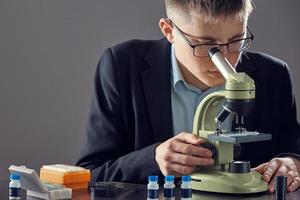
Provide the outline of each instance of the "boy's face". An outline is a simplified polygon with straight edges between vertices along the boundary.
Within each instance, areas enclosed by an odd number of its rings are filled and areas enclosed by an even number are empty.
[[[188,21],[179,17],[179,16],[172,19],[174,24],[176,24],[179,29],[184,32],[186,36],[192,44],[211,43],[219,43],[217,44],[227,43],[233,40],[243,38],[246,31],[246,22],[234,17],[218,17],[215,23],[207,23],[205,20],[205,16],[192,13],[190,20]],[[169,23],[170,27],[170,34],[164,34],[170,42],[174,44],[175,48],[175,54],[184,77],[187,82],[203,89],[224,84],[225,80],[218,70],[212,62],[209,57],[204,58],[202,57],[194,57],[193,50],[178,32],[174,26]],[[231,64],[235,67],[239,58],[240,53],[228,53],[226,46],[223,46],[221,50]],[[160,23],[163,32],[162,24]]]

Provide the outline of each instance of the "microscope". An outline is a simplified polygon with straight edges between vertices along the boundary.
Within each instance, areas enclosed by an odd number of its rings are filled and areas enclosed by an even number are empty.
[[[247,131],[244,127],[244,118],[250,113],[253,108],[255,99],[255,82],[245,73],[236,72],[235,70],[217,47],[209,49],[209,55],[212,61],[224,77],[226,81],[224,90],[211,93],[206,96],[200,103],[195,113],[193,125],[193,133],[206,140],[205,147],[213,151],[214,165],[209,167],[200,167],[196,172],[192,174],[192,188],[195,190],[221,193],[238,194],[242,194],[255,193],[267,191],[268,185],[262,178],[260,174],[250,169],[250,162],[246,161],[234,161],[234,144],[271,140],[271,135],[254,131]],[[232,117],[235,126],[229,130],[222,129],[222,124],[228,116]]]

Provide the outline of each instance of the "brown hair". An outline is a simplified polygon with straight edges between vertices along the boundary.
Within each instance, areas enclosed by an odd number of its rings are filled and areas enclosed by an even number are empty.
[[[209,21],[213,20],[219,16],[226,16],[224,17],[232,16],[236,16],[241,19],[245,19],[249,16],[252,11],[253,7],[252,0],[165,0],[166,11],[169,18],[175,13],[182,13],[189,17],[191,11],[195,11],[198,13],[205,14]]]

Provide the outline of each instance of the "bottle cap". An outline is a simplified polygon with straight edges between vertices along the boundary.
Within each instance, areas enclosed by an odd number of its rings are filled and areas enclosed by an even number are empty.
[[[182,176],[182,182],[187,182],[191,181],[191,176],[187,175],[186,176]]]
[[[148,176],[148,181],[155,182],[153,181],[158,181],[158,176]]]
[[[20,180],[20,175],[16,173],[12,173],[10,176],[10,179],[13,180]]]
[[[174,181],[174,176],[172,175],[168,175],[166,176],[165,177],[165,181],[172,182]]]

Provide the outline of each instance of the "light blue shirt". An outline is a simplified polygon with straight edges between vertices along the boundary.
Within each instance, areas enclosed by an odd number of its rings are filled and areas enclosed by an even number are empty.
[[[215,87],[211,88],[204,92],[203,92],[198,88],[194,86],[187,83],[184,79],[180,69],[176,58],[175,53],[174,44],[171,47],[171,63],[172,67],[171,72],[171,91],[172,113],[173,125],[174,135],[183,132],[187,132],[192,133],[194,116],[196,109],[200,102],[207,94],[220,89],[225,87],[224,86],[220,87]]]

